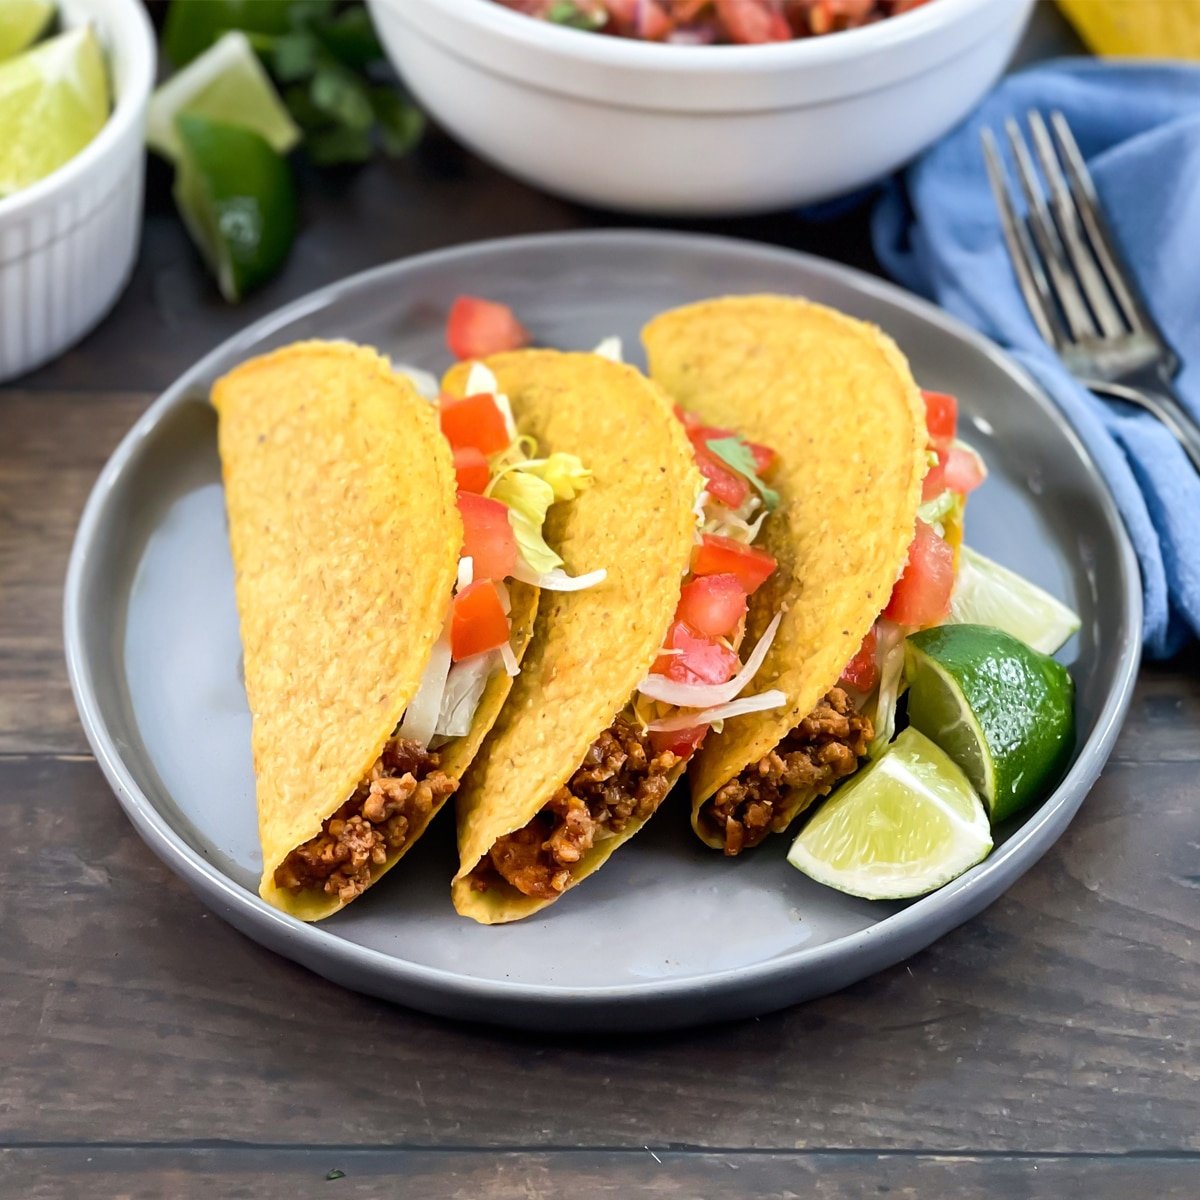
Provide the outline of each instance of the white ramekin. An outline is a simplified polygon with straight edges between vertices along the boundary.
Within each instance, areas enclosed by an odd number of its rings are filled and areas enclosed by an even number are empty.
[[[638,212],[673,214],[740,214],[817,201],[848,192],[893,170],[946,132],[972,108],[1003,71],[1028,18],[1033,0],[940,0],[872,26],[828,36],[762,46],[690,46],[662,45],[584,33],[531,19],[487,0],[367,0],[385,48],[417,98],[445,128],[481,155],[519,177],[572,199]]]
[[[0,383],[49,361],[90,331],[110,308],[130,277],[138,247],[143,195],[145,113],[155,72],[155,39],[142,0],[62,0],[62,16],[68,26],[91,20],[107,53],[115,100],[114,110],[100,133],[76,156],[38,184],[0,200]]]

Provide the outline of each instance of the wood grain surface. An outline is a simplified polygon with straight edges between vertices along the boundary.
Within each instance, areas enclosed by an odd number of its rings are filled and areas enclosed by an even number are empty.
[[[254,318],[318,285],[389,258],[489,235],[627,223],[522,189],[435,134],[412,160],[304,180],[305,230],[283,277],[236,310],[219,302],[170,208],[166,173],[152,169],[143,251],[130,291],[99,330],[55,364],[0,392],[0,1167],[0,1198],[409,1196],[528,1200],[561,1196],[1029,1197],[1033,1200],[1192,1200],[1200,1184],[1200,650],[1142,670],[1127,725],[1104,775],[1062,840],[993,907],[913,959],[830,998],[740,1024],[641,1038],[536,1037],[444,1022],[349,993],[262,949],[213,917],[138,841],[90,756],[69,695],[62,658],[60,585],[85,496],[110,450],[157,393],[198,356]],[[871,268],[863,205],[818,222],[786,214],[752,221],[681,224],[791,245]],[[1055,45],[1048,16],[1040,10],[1031,45]]]

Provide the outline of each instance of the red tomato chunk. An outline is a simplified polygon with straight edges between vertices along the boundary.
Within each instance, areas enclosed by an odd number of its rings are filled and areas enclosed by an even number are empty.
[[[505,351],[519,348],[529,342],[529,335],[507,305],[463,294],[454,301],[449,314],[446,337],[450,352],[459,360],[482,358]]]
[[[660,655],[651,670],[676,682],[692,684],[713,684],[724,683],[736,673],[740,666],[737,654],[714,640],[698,633],[678,618],[670,625],[663,649],[676,652]]]
[[[685,760],[699,747],[708,731],[709,726],[702,725],[680,730],[668,731],[651,730],[649,734],[651,743],[656,753],[670,752]]]
[[[457,496],[458,504],[464,527],[464,541],[462,556],[473,559],[473,578],[501,580],[511,575],[515,567],[517,552],[515,536],[509,522],[507,507],[499,501],[459,489]]]
[[[510,439],[504,417],[491,394],[480,393],[461,399],[444,399],[440,411],[441,430],[455,450],[472,446],[487,457],[508,448]]]
[[[698,632],[713,637],[730,636],[747,613],[746,592],[738,578],[732,573],[696,576],[683,586],[676,616]]]
[[[925,402],[927,430],[931,443],[940,449],[947,448],[955,436],[957,420],[957,399],[948,394],[922,390],[922,396]]]
[[[877,631],[873,625],[864,638],[858,650],[843,672],[840,683],[864,693],[869,692],[875,685],[878,679],[877,648]]]
[[[947,616],[954,584],[954,557],[952,548],[927,523],[917,520],[914,539],[909,548],[906,566],[892,593],[884,615],[902,625],[922,628],[935,625]]]
[[[747,594],[753,594],[776,568],[776,560],[767,552],[729,538],[713,534],[703,534],[701,544],[693,553],[692,571],[698,576],[728,573],[736,577]]]
[[[482,493],[486,488],[490,478],[490,474],[486,458],[482,452],[472,445],[455,449],[453,455],[458,488],[469,493]]]
[[[473,655],[497,648],[508,640],[510,635],[509,622],[494,582],[489,579],[481,579],[470,584],[455,596],[451,624],[451,657],[456,662]]]

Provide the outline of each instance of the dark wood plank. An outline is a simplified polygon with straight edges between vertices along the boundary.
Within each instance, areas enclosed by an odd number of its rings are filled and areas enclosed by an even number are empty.
[[[756,1021],[668,1036],[606,1039],[518,1036],[442,1022],[348,993],[263,950],[214,919],[140,844],[89,761],[0,759],[0,845],[9,846],[0,898],[0,1029],[0,1143],[230,1140],[304,1145],[386,1146],[827,1148],[1058,1152],[1200,1151],[1200,1061],[1194,1053],[1200,998],[1194,765],[1113,765],[1057,848],[984,915],[905,964],[827,999]]]
[[[109,453],[153,397],[144,394],[120,393],[64,397],[12,389],[0,392],[0,651],[0,753],[41,751],[80,752],[87,750],[67,684],[62,650],[61,593],[71,541],[88,492]]]
[[[856,1200],[867,1195],[910,1199],[951,1195],[961,1200],[1121,1200],[1140,1193],[1161,1200],[1194,1200],[1200,1185],[1200,1160],[1180,1157],[1122,1158],[1085,1156],[1063,1158],[845,1154],[695,1154],[652,1149],[606,1152],[471,1152],[310,1150],[288,1152],[228,1148],[161,1150],[80,1147],[0,1151],[0,1195],[30,1200],[72,1200],[79,1196],[119,1196],[124,1200],[221,1196],[226,1200],[286,1200],[317,1195],[344,1200],[375,1200],[385,1194],[444,1200],[468,1196],[480,1200],[543,1200],[569,1195],[574,1200],[615,1200],[632,1195],[687,1200],[702,1196],[802,1196],[809,1200]]]

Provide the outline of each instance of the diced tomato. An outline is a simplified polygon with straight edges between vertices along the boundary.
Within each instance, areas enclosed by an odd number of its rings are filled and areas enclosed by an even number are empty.
[[[942,455],[939,453],[937,462],[929,467],[923,481],[922,492],[922,501],[933,499],[941,494],[946,488],[946,477],[945,466],[942,459]]]
[[[460,489],[457,494],[458,504],[464,527],[464,541],[462,556],[472,558],[473,578],[501,580],[511,575],[515,567],[517,552],[516,540],[509,521],[507,507],[498,501]]]
[[[454,449],[453,456],[458,489],[471,493],[483,493],[490,479],[490,474],[486,458],[480,450],[472,445]]]
[[[702,743],[709,729],[708,725],[699,725],[680,730],[668,731],[651,730],[648,736],[656,753],[670,752],[684,759],[689,758]]]
[[[909,547],[906,566],[891,595],[883,614],[901,625],[923,628],[936,624],[948,614],[954,582],[954,556],[952,547],[926,523],[918,519],[913,541]]]
[[[927,430],[931,443],[939,449],[947,448],[955,436],[957,420],[957,401],[955,397],[948,394],[922,390],[922,395],[925,402]]]
[[[511,443],[504,417],[491,394],[482,393],[459,399],[451,398],[443,402],[439,412],[442,431],[454,449],[472,446],[486,456],[501,452]]]
[[[769,447],[758,443],[746,442],[754,458],[756,473],[761,476],[770,469],[777,457],[776,451]]]
[[[687,435],[697,448],[707,448],[706,441],[738,436],[735,430],[708,426],[698,423],[694,418],[693,423],[689,425]]]
[[[869,692],[875,685],[878,679],[877,648],[877,631],[873,625],[864,638],[858,650],[844,670],[839,682],[863,693]]]
[[[986,472],[981,461],[975,453],[961,446],[952,445],[941,456],[946,487],[959,494],[966,495],[980,485],[986,477]]]
[[[494,582],[489,579],[478,579],[465,588],[454,597],[451,625],[451,656],[453,661],[457,661],[498,647],[510,639],[509,621]]]
[[[707,449],[695,446],[696,463],[705,481],[705,488],[712,497],[732,509],[737,509],[749,498],[750,485],[744,477],[729,468]]]
[[[731,573],[696,576],[683,586],[676,616],[701,633],[715,637],[731,635],[747,612],[746,592],[738,578]]]
[[[485,357],[503,351],[516,349],[528,343],[529,335],[507,305],[463,294],[454,300],[447,322],[446,340],[452,354],[459,360]]]
[[[716,10],[718,18],[724,25],[731,39],[736,43],[751,44],[784,41],[790,40],[792,33],[778,0],[716,0]]]
[[[663,0],[605,0],[604,7],[608,14],[611,31],[623,36],[655,41],[663,40],[673,29],[674,23]]]
[[[774,557],[765,551],[724,536],[703,533],[701,545],[693,551],[692,570],[698,576],[704,576],[729,573],[736,577],[747,594],[752,594],[771,574],[777,565]]]
[[[726,682],[738,671],[740,664],[737,654],[713,639],[698,633],[681,620],[676,619],[671,625],[664,641],[664,649],[677,652],[660,654],[651,671],[680,683],[703,684],[717,684]]]
[[[674,413],[677,419],[689,430],[700,427],[700,419],[696,414],[689,412],[678,405],[674,405]]]

